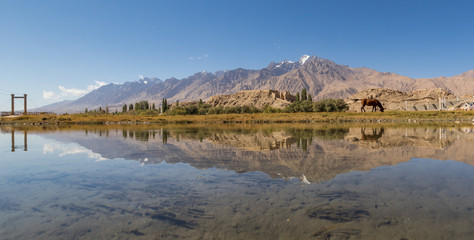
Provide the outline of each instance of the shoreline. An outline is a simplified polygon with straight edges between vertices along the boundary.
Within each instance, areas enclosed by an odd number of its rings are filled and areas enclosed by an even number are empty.
[[[358,113],[350,112],[331,112],[309,113],[265,113],[243,114],[191,115],[164,115],[140,114],[136,115],[128,114],[83,114],[83,113],[63,115],[22,115],[14,117],[8,116],[0,118],[0,125],[6,126],[13,125],[126,125],[149,124],[238,124],[243,123],[247,124],[288,123],[302,123],[306,124],[317,123],[445,123],[468,124],[474,124],[474,112],[458,111],[428,111],[418,112],[390,111],[385,113],[377,112]]]

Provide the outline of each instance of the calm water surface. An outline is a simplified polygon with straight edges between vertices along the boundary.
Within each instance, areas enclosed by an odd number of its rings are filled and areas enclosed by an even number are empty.
[[[238,125],[234,126],[106,127],[90,127],[79,129],[0,128],[0,239],[474,239],[474,127],[391,127],[376,125],[363,127],[337,126]]]

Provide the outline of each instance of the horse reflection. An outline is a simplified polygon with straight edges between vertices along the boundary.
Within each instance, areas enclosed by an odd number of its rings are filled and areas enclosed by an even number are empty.
[[[368,141],[376,141],[380,138],[381,138],[384,133],[384,128],[376,129],[377,128],[372,128],[372,134],[366,134],[365,132],[365,128],[361,128],[361,132],[362,136],[361,135],[361,140]]]

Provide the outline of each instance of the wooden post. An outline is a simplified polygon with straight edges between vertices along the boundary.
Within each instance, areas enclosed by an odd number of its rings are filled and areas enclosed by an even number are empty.
[[[14,115],[14,98],[15,98],[14,94],[11,94],[11,107],[12,105],[11,110],[11,115]]]
[[[24,94],[24,115],[27,115],[27,94]]]

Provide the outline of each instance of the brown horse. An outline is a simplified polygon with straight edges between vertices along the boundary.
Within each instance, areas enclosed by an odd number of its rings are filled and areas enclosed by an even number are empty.
[[[377,107],[379,107],[381,112],[384,112],[384,108],[380,102],[376,99],[362,99],[361,102],[362,104],[361,111],[365,112],[365,106],[372,106],[372,112],[377,111]]]

